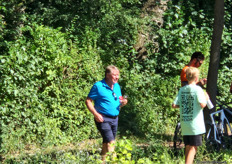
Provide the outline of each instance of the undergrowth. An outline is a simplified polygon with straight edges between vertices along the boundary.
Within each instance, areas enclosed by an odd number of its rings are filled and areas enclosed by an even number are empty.
[[[108,156],[106,159],[106,163],[111,164],[144,164],[142,163],[151,164],[156,163],[179,164],[184,163],[184,148],[180,149],[177,156],[174,155],[172,144],[170,140],[166,140],[154,139],[149,140],[138,138],[132,137],[128,138],[124,137],[120,137],[116,143],[116,147],[115,150],[117,155],[108,154]],[[101,139],[97,139],[95,140],[87,140],[80,143],[65,145],[67,146],[47,147],[48,148],[31,147],[31,149],[25,150],[19,154],[9,154],[4,157],[3,163],[61,163],[84,164],[82,163],[91,164],[98,164],[102,163],[100,154],[101,150]],[[232,152],[228,150],[213,151],[208,150],[205,144],[199,147],[195,160],[195,162],[199,163],[204,162],[222,162],[228,163],[232,162]]]

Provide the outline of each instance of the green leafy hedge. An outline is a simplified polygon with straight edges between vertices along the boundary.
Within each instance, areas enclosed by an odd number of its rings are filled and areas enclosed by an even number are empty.
[[[23,148],[24,144],[30,144],[35,143],[44,145],[57,144],[63,144],[75,140],[81,140],[85,138],[91,138],[97,135],[91,115],[86,108],[84,102],[92,83],[102,75],[102,67],[100,59],[94,47],[90,47],[85,50],[79,50],[73,42],[67,38],[66,34],[62,33],[58,30],[46,27],[34,25],[33,27],[28,26],[22,29],[27,36],[20,39],[15,42],[8,42],[9,54],[5,56],[1,56],[1,108],[1,124],[2,126],[3,150],[10,151]]]
[[[37,144],[43,146],[65,144],[71,142],[76,142],[86,139],[100,137],[94,125],[93,117],[84,104],[85,99],[92,85],[103,78],[105,65],[113,64],[119,67],[121,74],[120,83],[123,94],[129,94],[129,104],[121,109],[119,125],[121,135],[130,134],[148,137],[160,136],[172,133],[179,111],[171,108],[171,104],[180,86],[179,74],[182,67],[189,61],[191,54],[195,51],[201,51],[206,55],[206,59],[201,69],[202,77],[207,77],[212,30],[212,14],[213,4],[209,2],[200,2],[194,0],[186,1],[170,1],[163,17],[164,23],[160,27],[152,18],[156,16],[141,17],[142,8],[147,1],[131,0],[118,0],[114,1],[102,0],[96,2],[92,0],[79,1],[69,0],[63,1],[57,0],[55,1],[24,1],[20,3],[13,1],[4,1],[0,7],[1,12],[0,17],[0,36],[1,42],[0,49],[4,50],[0,56],[0,73],[1,77],[0,90],[0,107],[2,147],[2,152],[6,153],[23,149],[29,144]],[[227,15],[222,47],[222,57],[219,78],[219,86],[224,92],[229,87],[231,71],[231,48],[230,0],[227,0],[226,11]],[[141,57],[135,50],[134,46],[141,31],[145,36],[149,36],[145,44],[146,53]],[[158,47],[154,47],[154,43],[158,43]],[[12,6],[8,11],[7,6]]]

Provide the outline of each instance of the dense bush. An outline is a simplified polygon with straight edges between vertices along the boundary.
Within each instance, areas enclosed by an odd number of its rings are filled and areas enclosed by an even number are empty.
[[[23,144],[28,144],[37,143],[45,145],[56,144],[61,144],[69,142],[73,140],[82,140],[82,139],[96,136],[94,124],[90,115],[84,104],[84,100],[91,84],[98,79],[101,74],[102,67],[100,59],[96,52],[96,48],[90,47],[85,50],[79,50],[73,42],[68,39],[66,35],[57,30],[46,27],[34,25],[35,26],[27,26],[22,29],[26,37],[22,37],[14,42],[9,42],[9,56],[1,56],[1,113],[3,144],[3,150],[8,151],[23,148]]]
[[[1,35],[4,45],[5,53],[1,54],[1,65],[0,69],[1,77],[1,108],[2,152],[5,153],[24,149],[27,144],[36,144],[44,146],[64,144],[98,136],[91,114],[84,105],[84,101],[93,83],[103,78],[104,72],[104,66],[112,63],[123,69],[121,74],[126,73],[128,58],[122,57],[126,52],[132,48],[132,45],[125,45],[119,42],[124,42],[125,32],[119,26],[124,27],[134,35],[136,30],[133,18],[129,13],[121,12],[126,8],[130,8],[139,1],[124,2],[116,1],[111,3],[113,6],[108,6],[109,1],[103,1],[95,6],[97,8],[91,8],[91,1],[82,2],[81,8],[87,5],[92,10],[88,18],[92,20],[90,24],[83,20],[77,27],[76,17],[69,17],[70,21],[70,26],[56,29],[38,24],[44,24],[57,26],[56,19],[53,22],[47,19],[43,20],[44,14],[49,18],[49,13],[53,15],[57,14],[56,10],[46,10],[50,8],[58,9],[57,5],[70,5],[71,1],[67,4],[60,2],[42,2],[34,1],[25,3],[4,2],[2,9],[3,13],[1,21],[6,22],[8,26],[13,26],[7,13],[14,14],[15,10],[5,10],[7,6],[19,7],[19,10],[23,9],[23,16],[26,16],[31,22],[25,22],[19,26],[16,19],[13,21],[18,25],[17,28],[18,33],[14,33],[14,29]],[[107,11],[102,10],[99,14],[102,14],[103,23],[99,24],[98,20],[91,13],[98,10],[98,8],[102,3],[107,7]],[[111,45],[116,42],[118,42],[117,49],[121,49],[115,57],[113,53],[108,53],[113,49]],[[123,20],[109,23],[109,19],[114,16]],[[43,7],[40,11],[33,3],[40,3]],[[13,39],[6,39],[11,32],[15,34]],[[77,9],[77,13],[81,15],[86,15],[82,11]],[[103,35],[110,40],[104,43]],[[38,14],[38,20],[31,11]],[[111,13],[111,7],[116,11]],[[30,10],[35,7],[37,10]],[[118,32],[114,31],[119,28]]]
[[[104,67],[110,64],[118,66],[121,72],[121,77],[119,82],[122,87],[122,93],[129,95],[129,104],[121,110],[120,119],[120,134],[127,134],[140,135],[151,138],[164,135],[172,132],[179,111],[171,108],[171,104],[180,86],[179,74],[182,67],[189,61],[191,54],[195,51],[202,51],[206,56],[206,60],[201,68],[202,78],[207,76],[212,30],[213,14],[212,16],[213,3],[206,1],[181,1],[177,0],[169,2],[163,18],[164,22],[161,26],[151,19],[156,15],[141,18],[142,8],[147,1],[131,0],[117,0],[113,1],[103,0],[98,1],[88,0],[83,1],[69,0],[40,1],[36,0],[20,2],[16,1],[5,1],[0,6],[0,39],[1,43],[0,68],[1,81],[0,86],[0,100],[1,104],[0,111],[2,135],[2,152],[6,153],[22,149],[28,144],[36,144],[44,146],[61,144],[99,137],[98,133],[95,127],[92,116],[85,106],[84,101],[93,83],[104,78]],[[230,82],[228,78],[231,74],[231,19],[230,0],[226,0],[226,21],[222,47],[222,57],[219,78],[219,87],[225,92]],[[135,50],[134,46],[141,31],[145,36],[149,35],[145,43],[146,53],[141,57]],[[155,42],[159,45],[154,48]]]

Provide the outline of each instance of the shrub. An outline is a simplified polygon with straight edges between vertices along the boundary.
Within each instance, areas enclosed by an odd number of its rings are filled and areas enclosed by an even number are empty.
[[[75,43],[67,39],[67,36],[58,29],[53,29],[42,26],[35,25],[31,26],[27,26],[22,29],[27,37],[23,37],[15,42],[8,42],[9,54],[5,56],[1,56],[1,112],[3,147],[4,152],[11,151],[23,148],[25,144],[35,143],[44,145],[59,144],[63,144],[75,140],[81,140],[87,138],[91,138],[97,135],[93,120],[90,113],[85,106],[84,101],[91,86],[102,73],[102,67],[99,56],[97,56],[95,47],[88,46],[85,50],[78,50]]]

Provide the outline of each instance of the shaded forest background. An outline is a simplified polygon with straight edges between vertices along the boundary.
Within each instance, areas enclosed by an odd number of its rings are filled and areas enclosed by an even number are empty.
[[[212,36],[214,1],[200,0],[191,0],[187,1],[177,0],[170,1],[142,0],[58,0],[1,0],[0,7],[0,86],[1,154],[24,149],[29,143],[45,147],[51,145],[60,145],[99,137],[91,114],[83,103],[93,83],[104,78],[104,68],[110,64],[116,65],[121,70],[121,77],[119,82],[122,87],[122,93],[129,95],[129,104],[121,110],[119,135],[131,135],[149,138],[156,136],[162,137],[173,133],[178,114],[178,110],[171,108],[171,104],[180,86],[179,74],[181,69],[190,59],[191,54],[196,51],[202,51],[207,58],[201,68],[201,77],[207,77],[209,60],[209,55]],[[230,102],[229,86],[231,82],[232,44],[231,36],[232,32],[231,5],[231,0],[225,0],[225,25],[222,39],[221,56],[218,85],[221,100]]]

